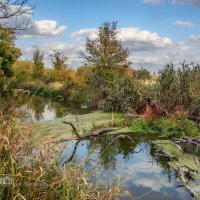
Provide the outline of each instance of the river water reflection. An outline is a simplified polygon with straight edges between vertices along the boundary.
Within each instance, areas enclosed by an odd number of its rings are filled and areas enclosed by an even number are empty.
[[[181,184],[178,178],[176,171],[169,167],[165,159],[156,156],[154,147],[148,138],[142,138],[139,140],[130,135],[134,142],[127,138],[118,137],[115,135],[106,135],[95,139],[87,140],[78,142],[78,141],[65,142],[59,145],[66,145],[67,147],[61,156],[61,157],[65,156],[66,157],[61,164],[61,167],[65,162],[72,161],[77,161],[88,159],[86,168],[92,169],[99,164],[98,173],[92,173],[92,180],[97,180],[97,182],[107,188],[109,188],[114,182],[115,186],[119,183],[124,181],[124,189],[130,193],[129,196],[122,197],[121,199],[132,200],[130,199],[153,200],[191,200],[193,199],[190,194]]]
[[[50,120],[68,115],[72,115],[83,114],[90,112],[85,108],[80,108],[80,106],[70,104],[65,102],[52,100],[38,96],[32,95],[34,96],[28,95],[13,95],[6,98],[1,98],[0,101],[0,107],[9,107],[12,105],[16,110],[22,114],[21,116],[22,116],[23,121],[29,122],[40,121],[45,121]]]

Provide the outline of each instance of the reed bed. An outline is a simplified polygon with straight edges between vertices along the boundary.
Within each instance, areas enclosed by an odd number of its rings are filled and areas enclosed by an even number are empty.
[[[28,199],[26,200],[35,199],[43,200],[48,199],[82,200],[93,199],[104,200],[119,199],[121,190],[121,186],[113,186],[113,188],[105,190],[89,179],[91,171],[85,169],[85,160],[79,163],[69,162],[65,164],[62,168],[59,168],[59,155],[63,152],[63,147],[59,147],[55,144],[49,144],[48,146],[38,145],[35,151],[36,147],[32,145],[32,133],[31,126],[27,125],[22,125],[19,120],[19,117],[11,106],[0,110],[0,178],[5,177],[9,178],[10,182],[6,185],[4,184],[0,184],[0,199],[10,200],[13,199]],[[92,170],[94,174],[94,170],[98,170],[98,166]]]

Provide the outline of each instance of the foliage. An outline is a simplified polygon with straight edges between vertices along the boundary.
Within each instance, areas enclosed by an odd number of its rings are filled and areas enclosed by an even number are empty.
[[[126,112],[132,113],[140,109],[142,105],[142,96],[139,90],[139,83],[131,77],[125,77],[117,81],[110,87],[109,86],[104,89],[103,94],[103,98],[101,102],[101,108],[106,111],[124,112],[128,113]]]
[[[197,97],[193,103],[189,106],[188,111],[189,116],[199,117],[200,113],[200,97]]]
[[[19,88],[24,86],[26,82],[28,83],[32,80],[33,74],[33,62],[31,61],[25,60],[27,61],[17,60],[13,66],[12,65],[12,69],[14,73],[13,76],[14,74],[13,80],[10,85],[10,88]]]
[[[59,70],[63,68],[66,68],[67,66],[66,62],[68,58],[65,56],[64,55],[64,54],[58,51],[53,50],[55,51],[54,52],[51,56],[50,54],[51,58],[52,64],[55,69]]]
[[[13,31],[9,30],[1,30],[0,28],[0,92],[2,91],[4,87],[8,80],[8,78],[12,77],[13,73],[12,68],[11,68],[14,63],[20,55],[21,54],[19,49],[15,47],[15,42],[14,44],[15,38],[15,36]]]
[[[165,110],[165,111],[170,112],[171,112],[178,106],[184,106],[185,108],[189,108],[188,107],[193,100],[193,98],[191,90],[193,80],[191,77],[191,69],[188,64],[184,63],[183,62],[177,70],[176,67],[173,63],[169,63],[171,64],[167,64],[160,72],[159,75],[159,79],[157,84],[156,93],[156,97],[160,102]]]
[[[189,136],[193,137],[198,136],[200,135],[200,133],[196,125],[196,123],[186,118],[171,118],[167,117],[169,118],[162,118],[155,120],[147,120],[144,118],[139,119],[135,124],[133,124],[132,128],[135,132],[147,134],[153,134],[158,135],[164,137],[182,137]]]
[[[117,22],[104,22],[102,26],[98,29],[97,38],[93,39],[88,38],[86,44],[86,53],[82,53],[82,57],[85,59],[86,65],[94,67],[93,72],[93,76],[91,76],[91,84],[92,86],[96,91],[97,87],[100,92],[101,92],[101,90],[111,82],[113,81],[114,77],[114,70],[120,65],[124,65],[128,64],[127,58],[128,56],[128,50],[127,48],[123,48],[120,40],[118,39]]]
[[[135,75],[136,79],[142,80],[146,80],[151,78],[151,74],[150,73],[147,69],[143,68],[136,70]]]
[[[191,69],[191,87],[192,91],[191,91],[194,98],[197,99],[200,97],[200,89],[199,91],[200,85],[200,66],[197,62],[197,64],[191,63],[190,67]]]
[[[69,82],[71,81],[67,79],[70,78],[66,76],[68,76],[68,72],[70,71],[68,64],[67,66],[67,61],[68,59],[62,52],[54,50],[54,53],[51,55],[50,55],[52,63],[53,69],[52,74],[53,72],[54,79],[55,81],[59,81],[64,82],[69,81]]]
[[[44,53],[40,52],[39,48],[38,50],[37,48],[33,53],[33,73],[34,77],[38,78],[41,77],[42,73],[43,75],[44,67],[43,59],[44,57]]]

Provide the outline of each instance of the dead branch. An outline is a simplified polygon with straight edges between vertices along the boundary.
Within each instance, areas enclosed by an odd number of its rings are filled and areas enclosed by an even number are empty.
[[[116,127],[110,127],[102,128],[93,132],[89,133],[91,134],[84,135],[80,135],[77,130],[77,129],[74,125],[73,123],[69,122],[67,122],[63,121],[63,123],[70,125],[72,127],[73,131],[79,139],[83,139],[91,137],[96,137],[104,134],[105,133],[115,130],[116,130],[120,129]]]
[[[2,0],[4,1],[0,1],[0,30],[11,30],[24,30],[27,28],[28,22],[28,18],[25,16],[29,15],[32,15],[35,7],[30,5],[29,4],[29,0]],[[25,20],[26,18],[26,22]]]
[[[172,138],[172,141],[175,143],[180,145],[182,143],[192,144],[198,146],[196,147],[200,148],[200,138]]]

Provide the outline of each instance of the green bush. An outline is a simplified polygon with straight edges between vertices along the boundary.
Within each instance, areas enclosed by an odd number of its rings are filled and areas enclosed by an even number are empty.
[[[139,83],[131,77],[125,77],[120,80],[115,82],[112,86],[108,87],[105,88],[102,97],[103,97],[101,101],[100,102],[100,108],[104,110],[105,111],[126,112],[134,112],[141,108],[144,104],[143,95],[141,94]]]
[[[175,110],[177,106],[182,106],[186,109],[189,109],[188,108],[194,100],[194,91],[193,93],[195,82],[194,84],[195,80],[193,69],[194,70],[190,65],[183,62],[180,66],[176,66],[172,63],[166,65],[159,73],[159,77],[156,89],[155,91],[156,95],[156,99],[158,99],[162,105],[165,111],[169,113]]]
[[[184,137],[189,136],[193,137],[198,136],[200,135],[200,133],[195,123],[195,122],[192,121],[185,118],[179,118],[175,119],[167,118],[163,118],[155,120],[150,121],[143,118],[140,118],[132,127],[133,131],[140,133],[142,133],[156,135],[163,137]]]

